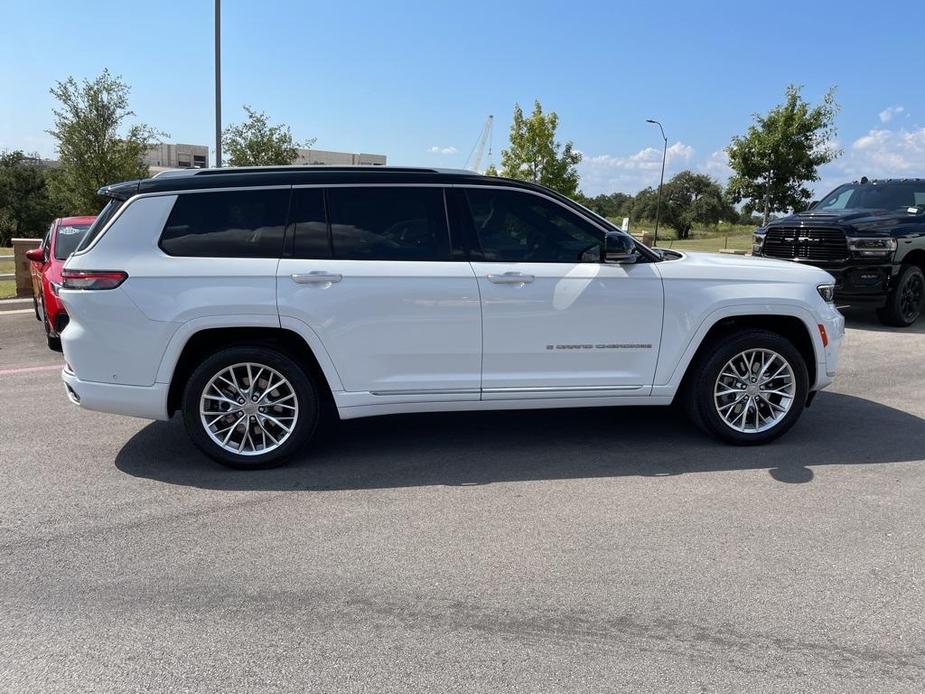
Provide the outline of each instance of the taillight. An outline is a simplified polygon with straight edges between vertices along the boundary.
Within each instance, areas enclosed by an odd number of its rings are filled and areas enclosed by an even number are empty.
[[[63,269],[62,274],[62,289],[103,290],[116,288],[126,280],[128,276],[124,271],[104,271]]]

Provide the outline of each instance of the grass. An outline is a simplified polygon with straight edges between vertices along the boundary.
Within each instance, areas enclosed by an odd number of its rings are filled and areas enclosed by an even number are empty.
[[[716,227],[697,229],[692,230],[689,238],[684,240],[676,240],[674,230],[660,226],[658,246],[683,250],[711,252],[718,252],[723,249],[751,251],[752,239],[755,226],[747,226],[723,224]],[[635,226],[631,225],[631,232],[640,238],[644,231],[651,235],[655,225],[648,223],[641,223]]]
[[[0,299],[14,297],[16,292],[15,279],[4,280],[4,279],[0,281]],[[0,261],[0,274],[10,273],[14,272],[14,262],[11,260],[7,261]],[[0,247],[0,256],[13,255],[12,248]]]

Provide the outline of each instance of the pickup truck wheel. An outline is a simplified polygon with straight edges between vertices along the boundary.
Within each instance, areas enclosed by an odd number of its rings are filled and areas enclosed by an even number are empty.
[[[912,325],[920,316],[925,300],[925,276],[920,268],[914,265],[903,265],[887,300],[886,306],[878,311],[878,316],[883,323],[891,326],[904,327]]]
[[[226,466],[242,469],[270,468],[281,464],[311,438],[317,425],[319,409],[318,392],[311,379],[299,365],[283,353],[260,346],[244,346],[225,349],[207,358],[195,369],[185,388],[182,408],[185,425],[192,440],[207,455]]]
[[[808,372],[802,356],[789,340],[775,333],[761,330],[744,330],[725,337],[713,345],[703,360],[696,366],[687,392],[688,408],[695,423],[706,432],[727,442],[742,445],[752,445],[766,443],[785,433],[796,421],[804,409],[808,391]]]

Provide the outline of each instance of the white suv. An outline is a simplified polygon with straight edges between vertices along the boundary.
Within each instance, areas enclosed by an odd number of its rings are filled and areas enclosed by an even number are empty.
[[[89,409],[162,420],[181,409],[190,437],[208,455],[229,466],[253,468],[278,464],[312,437],[326,403],[343,419],[407,412],[669,404],[681,397],[698,426],[729,443],[752,444],[770,441],[793,425],[815,392],[832,382],[845,322],[832,303],[833,277],[818,269],[777,260],[650,250],[603,218],[541,186],[469,173],[428,169],[283,167],[187,171],[109,186],[99,192],[111,199],[66,265],[60,294],[71,320],[61,338],[66,362],[63,376],[70,399]]]

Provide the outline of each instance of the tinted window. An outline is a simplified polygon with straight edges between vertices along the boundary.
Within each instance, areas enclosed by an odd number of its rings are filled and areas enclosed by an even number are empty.
[[[167,254],[179,256],[218,257],[277,257],[281,256],[289,197],[289,189],[238,191],[182,194],[178,196],[161,236],[160,246]]]
[[[445,260],[449,258],[449,242],[442,188],[380,187],[376,188],[332,188],[327,191],[334,257],[340,259],[397,260]]]
[[[290,223],[294,225],[294,237],[293,256],[297,258],[330,258],[331,252],[324,207],[324,196],[321,189],[294,189],[290,213]]]
[[[916,182],[851,184],[840,187],[828,195],[817,205],[816,209],[879,209],[894,210],[925,205],[925,182]]]
[[[55,244],[54,254],[56,259],[63,260],[67,259],[76,249],[91,225],[87,224],[84,225],[63,225],[58,228]]]
[[[553,201],[528,193],[486,188],[469,188],[466,192],[476,236],[485,261],[528,262],[599,262],[603,232]]]
[[[110,199],[99,214],[94,222],[84,236],[77,250],[82,250],[88,247],[104,228],[112,219],[123,205],[125,201],[114,199]]]

